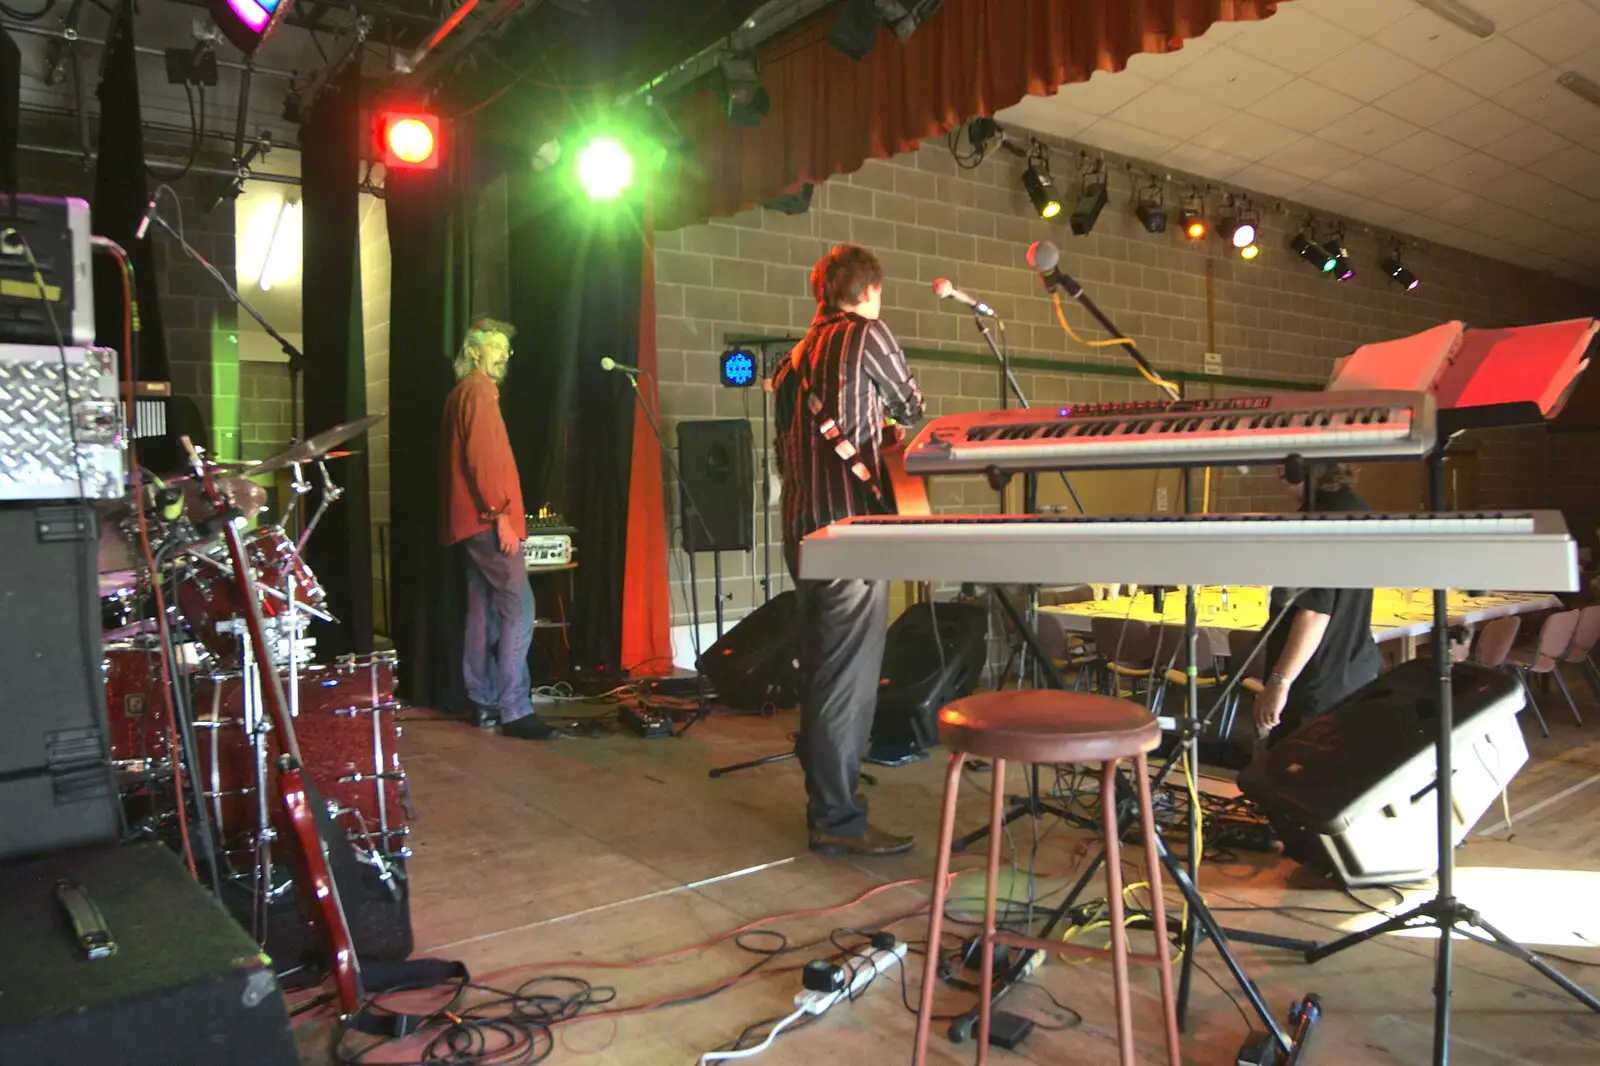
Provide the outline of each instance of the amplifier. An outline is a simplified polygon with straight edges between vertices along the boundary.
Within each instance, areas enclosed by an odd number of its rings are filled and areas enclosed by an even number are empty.
[[[96,337],[91,266],[90,206],[82,199],[20,195],[0,198],[0,342],[55,346],[59,339],[69,346],[90,346]],[[42,294],[26,252],[31,251],[45,285]]]
[[[124,494],[124,418],[118,390],[118,358],[111,349],[38,345],[0,344],[0,500],[58,500],[80,498],[115,499]]]
[[[523,543],[523,553],[526,565],[529,569],[568,565],[572,559],[572,544],[570,536],[539,534],[529,536]]]
[[[1266,814],[1291,857],[1330,872],[1347,888],[1425,880],[1437,872],[1436,728],[1437,724],[1437,678],[1431,658],[1404,663],[1273,746],[1238,775],[1239,790]],[[1453,842],[1458,844],[1528,760],[1528,751],[1516,715],[1526,701],[1517,680],[1506,673],[1464,662],[1452,669],[1453,745]]]

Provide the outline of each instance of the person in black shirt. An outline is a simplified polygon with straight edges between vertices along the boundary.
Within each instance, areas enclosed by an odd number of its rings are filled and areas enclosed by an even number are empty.
[[[894,334],[879,320],[883,272],[873,253],[856,246],[838,246],[814,266],[810,280],[819,309],[806,335],[779,367],[773,379],[779,470],[783,486],[784,553],[797,592],[800,663],[800,727],[796,748],[805,776],[810,848],[822,854],[887,855],[910,850],[913,838],[887,833],[867,823],[867,805],[859,790],[861,760],[870,739],[888,623],[888,581],[876,580],[801,581],[799,577],[799,546],[805,535],[849,516],[894,513],[894,505],[880,450],[886,415],[901,423],[921,418],[925,403]]]
[[[1359,688],[1378,678],[1382,662],[1371,632],[1372,593],[1370,589],[1321,589],[1302,590],[1289,617],[1275,628],[1264,650],[1266,669],[1265,690],[1255,698],[1254,713],[1257,726],[1269,747],[1313,718],[1326,713]],[[1280,482],[1302,511],[1364,511],[1369,508],[1353,490],[1350,471],[1342,465],[1327,465],[1307,471],[1298,483],[1289,481],[1280,469]],[[1275,588],[1270,596],[1270,617],[1276,617],[1288,601],[1292,590]],[[1307,501],[1306,485],[1308,479],[1315,490]]]

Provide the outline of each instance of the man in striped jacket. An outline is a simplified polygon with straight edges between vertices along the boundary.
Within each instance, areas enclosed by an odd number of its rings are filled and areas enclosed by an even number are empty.
[[[861,760],[870,738],[888,622],[888,581],[877,580],[800,581],[798,565],[799,543],[808,534],[848,516],[894,513],[894,505],[879,446],[887,418],[903,423],[922,417],[924,401],[894,334],[880,320],[883,270],[872,252],[856,246],[838,246],[814,266],[810,282],[819,307],[808,333],[774,374],[778,461],[782,479],[785,559],[797,588],[800,637],[800,731],[796,748],[805,773],[810,848],[822,854],[885,855],[909,851],[913,838],[894,835],[868,824],[866,802],[859,790]]]

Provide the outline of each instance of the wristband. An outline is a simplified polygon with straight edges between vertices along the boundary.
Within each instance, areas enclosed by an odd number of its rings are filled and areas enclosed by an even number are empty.
[[[1283,673],[1274,672],[1267,675],[1265,680],[1265,684],[1271,686],[1287,686],[1292,683]]]

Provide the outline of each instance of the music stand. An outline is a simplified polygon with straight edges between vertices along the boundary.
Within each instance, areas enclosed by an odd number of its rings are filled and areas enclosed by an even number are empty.
[[[1600,1000],[1493,925],[1454,896],[1453,783],[1453,710],[1447,590],[1433,590],[1434,658],[1439,676],[1436,752],[1438,873],[1436,893],[1431,899],[1370,928],[1306,951],[1305,960],[1311,964],[1390,932],[1432,925],[1440,930],[1435,960],[1433,1064],[1442,1066],[1448,1062],[1454,935],[1457,926],[1475,926],[1491,938],[1484,942],[1522,960],[1592,1011],[1600,1012]],[[1544,415],[1536,401],[1520,401],[1437,412],[1439,444],[1429,459],[1429,505],[1434,512],[1444,511],[1443,459],[1447,441],[1465,430],[1542,424]]]

